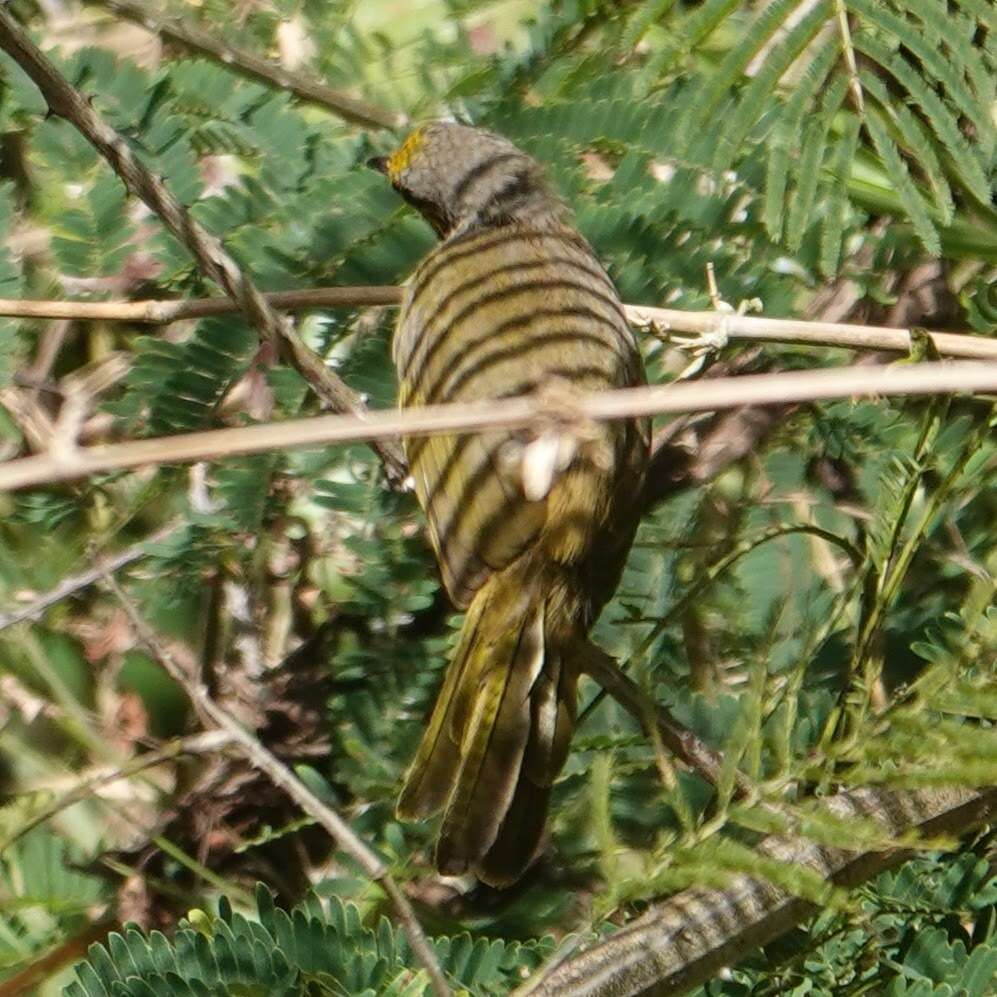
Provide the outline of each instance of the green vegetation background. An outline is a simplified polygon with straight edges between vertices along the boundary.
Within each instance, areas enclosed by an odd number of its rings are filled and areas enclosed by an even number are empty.
[[[986,0],[842,0],[440,3],[207,0],[169,7],[234,45],[273,56],[414,120],[449,112],[502,132],[542,160],[628,302],[706,309],[708,262],[728,303],[759,299],[766,314],[995,332],[997,252],[994,5]],[[545,859],[521,887],[506,894],[436,880],[428,862],[433,827],[395,822],[392,803],[458,626],[441,590],[412,496],[387,491],[371,451],[354,445],[120,474],[0,496],[0,613],[19,607],[94,561],[177,524],[121,577],[148,620],[269,743],[337,806],[410,888],[449,974],[474,993],[503,993],[546,957],[622,923],[651,898],[748,868],[763,815],[682,771],[670,775],[631,719],[606,700],[586,713],[556,792]],[[761,798],[784,798],[796,786],[996,784],[997,442],[986,401],[846,401],[798,407],[717,476],[689,483],[646,516],[618,594],[596,632],[639,682],[759,785]],[[423,993],[427,982],[383,916],[385,899],[277,793],[229,758],[162,767],[88,798],[23,834],[33,816],[84,778],[196,726],[182,694],[140,646],[112,594],[94,585],[0,637],[0,981],[108,919],[164,928],[171,939],[132,932],[75,974],[65,967],[38,992],[107,993]],[[432,244],[432,232],[362,163],[399,136],[366,131],[117,21],[99,6],[37,7],[21,0],[12,7],[107,118],[265,289],[401,282]],[[822,904],[822,915],[701,992],[712,994],[990,994],[997,955],[992,840],[986,832],[927,853],[844,899],[789,869],[783,883]],[[0,55],[0,297],[92,298],[196,296],[217,293],[69,124],[54,117],[14,63]],[[260,361],[253,333],[236,317],[158,327],[70,321],[48,382],[123,350],[132,362],[126,380],[102,401],[92,428],[99,438],[137,437],[315,413],[318,404],[294,370]],[[377,408],[393,404],[389,309],[302,314],[301,335]],[[19,389],[53,324],[0,319],[0,388]],[[725,351],[735,370],[780,370],[850,362],[847,351],[769,347]],[[688,360],[647,333],[642,340],[651,381],[673,378]],[[32,450],[10,410],[0,407],[0,449],[6,458]],[[854,843],[862,832],[814,816],[809,832],[830,843]],[[262,879],[288,908],[314,892],[292,919],[252,887]]]

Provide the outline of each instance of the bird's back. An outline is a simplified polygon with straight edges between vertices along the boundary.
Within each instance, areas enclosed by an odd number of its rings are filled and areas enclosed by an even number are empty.
[[[639,355],[614,287],[584,239],[570,227],[508,224],[475,230],[444,242],[421,263],[408,286],[393,346],[404,406],[487,400],[550,390],[591,391],[637,384],[642,379]],[[630,422],[596,426],[542,498],[529,499],[524,491],[521,466],[522,434],[500,431],[467,436],[446,435],[409,441],[408,453],[416,491],[429,519],[430,535],[449,592],[457,606],[465,606],[487,578],[533,547],[541,547],[547,558],[583,572],[597,541],[610,537],[621,488],[632,501],[646,456],[646,428]],[[611,592],[619,569],[603,551],[602,568]]]

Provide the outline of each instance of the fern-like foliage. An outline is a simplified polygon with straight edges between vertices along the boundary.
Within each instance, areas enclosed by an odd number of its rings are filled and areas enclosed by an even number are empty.
[[[77,850],[68,846],[65,840],[43,829],[37,829],[3,850],[0,865],[0,976],[21,964],[26,953],[41,952],[85,924],[87,911],[101,896],[101,883],[96,879],[70,867],[82,857]],[[21,816],[31,811],[26,800],[0,810],[0,840],[5,840]]]
[[[687,69],[689,56],[722,30],[736,30],[740,37],[713,72],[692,78],[678,93],[678,120],[669,150],[720,171],[735,165],[746,143],[770,144],[765,186],[767,231],[795,251],[802,245],[802,218],[809,219],[840,190],[860,181],[892,188],[926,249],[940,252],[939,231],[953,221],[952,191],[992,220],[995,126],[988,110],[994,98],[995,66],[992,47],[979,43],[992,29],[992,10],[973,1],[953,7],[937,0],[913,3],[896,0],[839,0],[810,4],[787,0],[766,5],[753,15],[726,3],[707,4],[673,23],[659,23],[670,35],[661,48],[672,56],[655,60],[656,77],[677,64]],[[847,154],[857,127],[865,132],[870,159],[854,162]],[[833,261],[828,252],[822,259],[827,270]]]
[[[756,959],[733,971],[726,981],[717,981],[696,993],[716,997],[743,997],[763,986],[769,992],[827,997],[846,992],[864,992],[907,997],[960,993],[970,997],[986,997],[992,992],[997,964],[997,946],[993,928],[997,887],[985,860],[973,851],[952,860],[936,853],[919,857],[861,890],[858,907],[843,914],[828,912],[819,917],[809,933],[795,932],[772,948],[780,967],[772,974]],[[958,924],[947,912],[961,910]]]
[[[586,147],[610,138],[698,174],[720,178],[733,168],[764,197],[759,216],[770,239],[799,254],[810,231],[820,232],[813,259],[822,273],[833,274],[839,265],[844,231],[864,207],[890,211],[906,217],[926,251],[935,254],[959,244],[961,235],[950,228],[958,213],[979,225],[988,258],[997,258],[997,219],[992,202],[997,136],[991,113],[997,75],[992,36],[992,8],[973,0],[952,6],[939,0],[911,3],[904,0],[779,0],[756,8],[726,0],[713,0],[688,11],[678,4],[653,0],[628,6],[623,23],[610,37],[620,46],[602,62],[579,57],[578,75],[560,71],[543,106],[535,109],[516,103],[516,124],[502,110],[489,120],[517,134],[551,135]],[[621,76],[611,59],[629,58],[635,70]],[[725,36],[737,37],[737,45],[724,44]]]
[[[241,321],[228,319],[201,321],[193,335],[179,343],[152,337],[142,337],[136,344],[136,360],[128,375],[128,393],[111,409],[133,423],[144,422],[150,433],[159,434],[199,428],[208,422],[229,385],[245,371],[254,351],[255,337]]]
[[[64,990],[66,997],[145,997],[167,992],[173,997],[199,997],[214,993],[251,992],[283,997],[305,993],[358,997],[419,997],[432,991],[425,970],[420,970],[402,933],[382,917],[373,928],[364,925],[355,905],[311,895],[288,912],[276,907],[268,890],[261,885],[256,890],[257,910],[252,920],[237,911],[222,897],[217,917],[196,911],[169,940],[158,931],[145,935],[133,928],[110,935],[105,945],[91,946],[88,961],[76,968],[76,980]],[[534,968],[552,946],[551,940],[531,945],[472,939],[464,935],[432,942],[442,968],[453,984],[480,995],[508,993],[521,974]]]

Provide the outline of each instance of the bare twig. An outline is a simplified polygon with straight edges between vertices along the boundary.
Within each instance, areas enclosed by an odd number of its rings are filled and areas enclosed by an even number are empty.
[[[139,25],[149,31],[193,51],[207,56],[240,74],[292,93],[303,101],[329,110],[349,122],[370,128],[389,129],[403,126],[406,120],[404,116],[353,97],[329,87],[320,81],[290,70],[252,53],[233,47],[206,31],[175,17],[158,16],[148,4],[125,0],[90,0],[95,4]]]
[[[18,428],[24,440],[33,451],[42,452],[47,450],[52,439],[54,431],[54,420],[43,404],[35,390],[8,386],[0,388],[0,404]]]
[[[633,680],[628,677],[612,657],[594,645],[589,645],[584,660],[584,671],[592,678],[614,699],[633,716],[650,736],[656,731],[663,745],[713,786],[719,785],[723,764],[722,756],[703,742],[689,729],[674,719],[664,707],[652,701]],[[734,776],[739,795],[746,796],[751,792],[751,784],[740,772]]]
[[[75,448],[87,434],[87,428],[93,425],[88,418],[99,395],[123,378],[129,369],[129,360],[122,353],[111,353],[98,363],[81,368],[63,377],[56,385],[37,378],[34,368],[14,377],[15,383],[23,383],[25,387],[0,387],[0,403],[14,420],[28,445],[37,452],[52,452]],[[41,400],[50,395],[60,396],[61,402],[57,416],[50,415],[51,408]]]
[[[232,738],[223,731],[217,730],[170,741],[160,749],[143,754],[120,766],[100,772],[82,780],[70,790],[44,808],[34,813],[5,840],[0,843],[0,856],[8,848],[31,830],[55,816],[70,806],[91,796],[100,788],[136,774],[146,769],[186,754],[196,754],[201,755],[216,751],[231,742]]]
[[[112,576],[106,575],[105,580],[117,597],[129,618],[137,636],[187,694],[201,715],[230,737],[237,750],[277,786],[283,790],[310,816],[326,829],[339,848],[350,856],[369,877],[382,887],[392,906],[416,957],[426,970],[438,997],[446,997],[451,993],[434,954],[408,900],[395,882],[385,864],[366,845],[339,814],[308,789],[287,766],[268,750],[230,714],[214,701],[202,683],[193,678],[162,643]]]
[[[124,354],[116,352],[108,355],[99,363],[90,368],[84,368],[61,379],[59,387],[62,395],[62,403],[52,428],[52,436],[46,449],[50,452],[71,452],[79,445],[86,420],[91,413],[98,397],[126,375],[130,366],[129,360]]]
[[[863,349],[908,353],[911,347],[910,330],[852,324],[767,318],[714,311],[695,312],[626,304],[627,317],[636,325],[651,326],[659,333],[676,332],[703,335],[725,333],[730,340]],[[27,318],[63,318],[160,324],[185,319],[238,312],[240,306],[228,297],[203,299],[85,302],[54,300],[0,299],[0,316]],[[264,298],[275,310],[292,311],[320,308],[343,308],[401,304],[404,288],[386,285],[342,287],[326,287],[264,294]],[[958,359],[997,359],[997,339],[963,333],[928,332],[940,355]]]
[[[141,559],[147,555],[146,544],[160,542],[181,528],[179,523],[173,523],[155,532],[140,543],[130,547],[111,557],[101,560],[97,567],[63,579],[57,586],[23,606],[11,611],[0,614],[0,631],[20,622],[35,618],[47,609],[93,584],[109,573],[115,573],[125,566]]]
[[[272,344],[294,366],[333,410],[362,416],[366,410],[359,396],[325,366],[319,357],[305,346],[286,320],[272,309],[246,274],[239,268],[218,239],[194,221],[170,190],[139,162],[124,139],[99,116],[87,98],[66,81],[12,17],[6,6],[0,6],[0,44],[41,90],[52,112],[72,123],[103,156],[131,193],[141,198],[160,218],[166,227],[194,256],[205,273],[214,280],[239,307],[265,343]],[[405,460],[396,442],[384,439],[376,445],[390,479],[399,483],[405,476]]]
[[[629,320],[638,325],[649,325],[660,331],[673,331],[703,335],[723,333],[731,340],[878,350],[903,353],[910,353],[911,337],[909,330],[842,323],[778,319],[711,311],[687,312],[671,309],[626,305]],[[962,359],[997,360],[997,339],[973,335],[938,332],[928,332],[929,336],[941,356]]]
[[[404,411],[373,411],[362,417],[334,415],[184,434],[101,446],[81,447],[65,455],[41,454],[0,464],[0,491],[81,477],[99,472],[159,463],[177,463],[307,445],[394,439],[398,437],[541,427],[559,423],[568,427],[590,420],[608,420],[655,414],[719,410],[749,405],[776,405],[862,396],[914,395],[997,392],[997,364],[963,361],[874,367],[860,366],[754,375],[581,394],[573,404],[533,396],[473,403],[432,406]]]
[[[723,311],[726,313],[734,310],[728,306],[723,308],[726,303],[722,300],[716,280],[714,262],[712,260],[707,261],[705,270],[708,294],[713,311],[718,312]]]
[[[29,368],[25,372],[26,379],[37,384],[44,382],[49,378],[59,353],[63,346],[67,335],[71,327],[71,323],[67,320],[61,320],[50,323],[43,331],[39,338],[35,357]]]
[[[27,318],[67,318],[83,320],[116,321],[155,324],[165,324],[180,320],[239,312],[239,305],[225,296],[195,299],[85,302],[81,301],[0,299],[0,316]],[[336,308],[396,305],[401,302],[403,290],[400,286],[330,287],[263,294],[264,298],[273,309],[292,311],[316,308]]]
[[[654,905],[644,915],[589,949],[542,971],[515,994],[519,997],[625,997],[652,992],[660,997],[684,993],[709,979],[725,966],[735,964],[753,949],[781,935],[813,913],[814,906],[766,881],[743,874],[734,874],[723,888],[686,890]],[[874,822],[890,840],[905,839],[906,845],[914,832],[922,839],[944,833],[962,834],[991,818],[997,806],[997,789],[980,792],[960,788],[900,791],[866,788],[841,793],[820,802],[835,817]],[[907,849],[850,852],[822,847],[806,839],[772,835],[755,847],[763,857],[802,866],[833,883],[846,886],[858,884],[906,859],[912,853]]]
[[[865,113],[863,93],[859,77],[854,47],[851,36],[846,4],[841,0],[834,0],[834,6],[837,26],[841,41],[842,53],[849,73],[849,87],[855,111],[861,116]]]

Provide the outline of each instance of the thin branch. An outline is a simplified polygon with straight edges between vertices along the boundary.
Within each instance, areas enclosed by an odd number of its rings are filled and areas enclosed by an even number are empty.
[[[0,404],[16,427],[30,449],[37,452],[45,452],[49,447],[54,435],[54,420],[38,396],[38,391],[7,386],[0,388]]]
[[[287,321],[269,306],[259,291],[223,247],[221,241],[197,223],[168,188],[137,160],[126,141],[97,114],[89,100],[67,82],[15,21],[5,5],[0,5],[0,45],[22,68],[42,92],[52,113],[70,121],[107,161],[131,193],[141,198],[160,218],[165,226],[194,256],[205,274],[215,281],[239,307],[265,344],[271,344],[294,366],[333,410],[361,416],[366,410],[359,396],[325,366],[319,357],[304,345]],[[386,439],[375,444],[390,479],[397,484],[406,474],[404,458],[396,442]]]
[[[225,296],[193,299],[159,299],[135,301],[112,301],[94,302],[51,300],[0,299],[0,315],[7,317],[120,321],[151,324],[167,324],[179,320],[236,313],[240,310],[238,304]],[[392,286],[360,286],[356,287],[334,287],[267,293],[262,296],[273,309],[293,311],[315,308],[346,308],[400,304],[404,289]]]
[[[663,745],[713,786],[719,785],[723,764],[722,755],[705,744],[688,728],[673,718],[665,708],[648,697],[638,685],[623,672],[619,665],[611,656],[594,645],[590,645],[584,659],[583,670],[629,713],[634,717],[650,737],[656,730]],[[734,777],[739,796],[748,796],[753,786],[739,771]]]
[[[111,932],[119,929],[120,925],[113,919],[103,919],[84,928],[35,959],[25,968],[0,982],[0,997],[22,997],[26,994],[37,993],[59,970],[85,959],[91,945],[104,943]]]
[[[637,326],[649,326],[659,333],[678,332],[703,336],[716,336],[733,341],[769,342],[809,346],[824,346],[909,353],[911,348],[910,330],[850,324],[767,318],[710,311],[685,311],[636,305],[624,305],[629,320]],[[202,299],[87,302],[52,300],[0,299],[0,316],[26,318],[62,318],[159,324],[185,319],[238,312],[240,306],[228,298],[200,298]],[[384,285],[327,287],[264,294],[263,298],[276,310],[293,311],[321,308],[340,308],[400,305],[404,288]],[[997,339],[963,333],[928,332],[940,355],[957,359],[997,360]]]
[[[732,462],[751,450],[759,437],[775,422],[783,419],[790,406],[736,409],[725,414],[716,425],[703,430],[694,447],[667,441],[655,448],[647,472],[648,490],[646,509],[685,488],[701,484],[713,477]],[[15,611],[0,615],[0,631],[23,620],[36,618],[45,610],[96,582],[102,575],[100,571],[90,570],[65,579],[48,592]],[[146,545],[163,539],[178,527],[172,525],[103,562],[107,571],[115,572],[147,555]],[[695,431],[687,426],[686,433]],[[5,400],[0,390],[0,402]],[[669,426],[679,425],[677,420]]]
[[[227,44],[208,32],[178,18],[158,15],[146,4],[128,0],[88,0],[97,6],[109,9],[119,16],[135,23],[149,31],[197,53],[207,56],[240,74],[293,94],[301,100],[333,112],[346,121],[369,128],[390,129],[404,126],[405,116],[374,105],[329,87],[320,81],[282,67],[278,64]]]
[[[230,714],[213,700],[202,683],[191,676],[162,643],[112,576],[106,574],[105,579],[126,612],[139,639],[160,662],[171,677],[183,688],[201,715],[230,737],[235,748],[253,765],[265,774],[274,785],[284,790],[298,806],[325,828],[341,850],[348,854],[370,878],[381,886],[393,907],[415,956],[426,970],[438,997],[447,997],[451,993],[434,954],[407,898],[395,882],[385,864],[366,845],[339,814],[308,789],[287,766],[268,750]]]
[[[912,347],[910,330],[843,323],[778,319],[710,311],[690,312],[668,309],[626,305],[627,316],[633,324],[651,326],[659,331],[674,331],[756,342],[774,342],[794,345],[821,346],[888,351],[908,354]],[[940,355],[957,359],[997,360],[997,339],[966,334],[928,332],[929,336]]]
[[[53,322],[46,325],[38,339],[36,354],[30,366],[24,373],[27,381],[40,384],[48,380],[68,334],[70,330],[70,322],[62,320]]]
[[[100,560],[96,567],[64,579],[54,588],[20,608],[0,615],[0,631],[18,623],[35,618],[48,608],[90,586],[108,574],[115,573],[124,567],[148,555],[146,545],[160,542],[178,530],[181,524],[174,523],[154,533],[139,543],[132,546],[111,557]]]
[[[82,477],[90,474],[151,464],[183,462],[311,445],[382,440],[400,437],[534,428],[556,424],[563,433],[589,422],[668,413],[721,410],[747,405],[775,405],[863,396],[918,395],[997,392],[997,364],[962,361],[872,367],[868,365],[744,376],[580,394],[572,401],[533,396],[472,403],[430,406],[403,411],[375,410],[363,417],[334,415],[192,433],[98,446],[84,447],[58,454],[40,454],[0,464],[0,491]]]
[[[223,731],[217,730],[188,737],[173,739],[160,749],[140,755],[121,766],[103,771],[84,779],[44,808],[34,813],[7,838],[0,843],[0,855],[31,830],[54,817],[67,808],[93,795],[98,789],[185,754],[201,755],[215,751],[232,742],[232,738]]]
[[[863,93],[859,77],[854,47],[852,40],[848,17],[848,11],[844,0],[833,0],[838,31],[841,40],[842,52],[849,75],[849,87],[855,111],[862,117],[865,112]]]
[[[685,890],[652,906],[643,916],[587,950],[543,970],[516,993],[516,997],[624,997],[652,992],[659,997],[684,993],[710,979],[724,967],[736,964],[751,951],[781,935],[814,913],[813,905],[761,879],[736,873],[723,888]],[[888,838],[908,842],[913,833],[922,839],[941,834],[962,834],[991,819],[997,807],[997,790],[939,789],[900,791],[867,788],[844,792],[821,800],[822,807],[836,817],[875,823]],[[771,835],[755,847],[763,857],[802,866],[838,885],[853,886],[899,863],[911,855],[909,848],[855,852],[824,848],[806,839]]]

